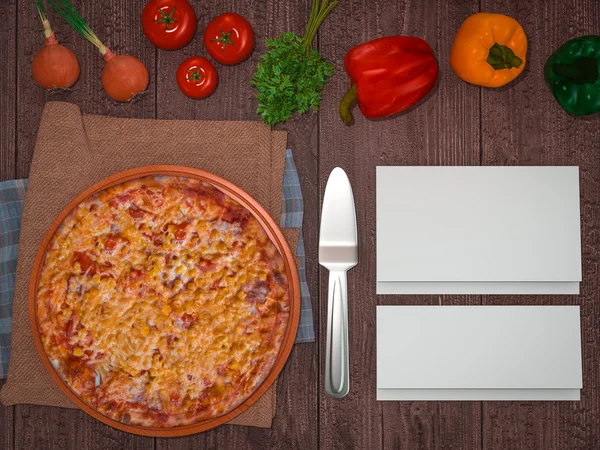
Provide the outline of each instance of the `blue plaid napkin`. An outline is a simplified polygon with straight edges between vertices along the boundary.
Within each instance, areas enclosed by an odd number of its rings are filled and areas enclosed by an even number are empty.
[[[299,178],[291,150],[287,149],[286,154],[283,184],[282,212],[280,220],[280,227],[285,228],[296,228],[300,229],[300,233],[296,251],[296,255],[300,260],[300,265],[298,269],[301,288],[301,311],[298,331],[295,343],[311,342],[315,342],[312,307],[310,295],[306,275],[306,257],[303,239],[302,228],[304,207]]]
[[[27,184],[27,179],[0,182],[0,380],[7,377],[10,352],[12,308],[15,276],[17,263],[20,228],[23,201]],[[283,188],[283,205],[280,226],[286,228],[299,228],[300,232],[296,255],[302,261],[298,268],[301,287],[301,313],[299,327],[295,343],[314,342],[315,339],[310,295],[306,279],[306,258],[302,235],[303,201],[298,175],[291,150],[287,149],[286,154]]]
[[[0,183],[0,379],[6,378],[8,371],[8,365],[10,353],[12,307],[15,275],[16,271],[22,207],[27,180],[13,180]]]

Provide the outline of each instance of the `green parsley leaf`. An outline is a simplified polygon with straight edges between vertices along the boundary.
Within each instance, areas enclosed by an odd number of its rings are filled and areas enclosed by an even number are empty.
[[[264,122],[270,126],[289,120],[294,112],[302,114],[310,110],[318,110],[321,98],[321,92],[327,81],[333,74],[333,65],[321,57],[318,51],[308,48],[305,41],[293,33],[289,32],[281,34],[278,39],[266,39],[267,53],[261,56],[257,69],[250,83],[258,90],[257,98],[259,103],[257,113],[261,114]]]

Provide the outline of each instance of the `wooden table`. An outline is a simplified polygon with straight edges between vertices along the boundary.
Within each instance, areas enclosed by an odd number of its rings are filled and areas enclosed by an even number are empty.
[[[304,234],[308,255],[308,276],[319,334],[318,343],[296,345],[278,384],[277,413],[272,430],[227,426],[187,438],[169,440],[140,437],[117,431],[78,411],[36,406],[0,407],[0,449],[61,449],[154,448],[158,449],[333,448],[595,449],[600,447],[600,298],[598,249],[600,245],[600,115],[586,118],[569,117],[557,104],[543,82],[542,67],[552,51],[569,38],[600,32],[600,2],[596,0],[533,1],[463,0],[410,1],[406,0],[342,0],[323,26],[316,42],[322,54],[336,65],[336,73],[325,89],[320,112],[308,114],[285,123],[301,177],[306,209]],[[581,296],[449,296],[377,297],[375,293],[375,165],[579,165],[581,170],[583,279]],[[582,309],[584,387],[581,402],[382,402],[375,401],[375,305],[380,304],[580,304]],[[32,1],[9,0],[3,7],[3,25],[0,29],[0,179],[27,177],[42,108],[48,99],[76,102],[84,112],[116,116],[173,119],[257,120],[255,95],[248,83],[266,39],[288,29],[302,35],[310,10],[310,0],[263,0],[193,1],[201,29],[214,15],[229,10],[245,15],[255,28],[257,47],[250,60],[234,67],[218,66],[220,84],[214,96],[198,102],[186,98],[178,90],[174,78],[176,67],[185,57],[204,53],[200,33],[188,47],[178,52],[158,51],[145,39],[139,26],[143,0],[74,1],[95,32],[118,53],[135,55],[145,62],[152,78],[147,96],[133,104],[117,104],[108,99],[100,87],[102,60],[94,47],[72,32],[52,11],[49,15],[59,40],[75,51],[82,66],[81,78],[71,93],[49,96],[33,83],[30,73],[31,58],[43,44],[41,26]],[[342,65],[345,52],[352,46],[373,38],[396,34],[425,37],[435,51],[440,67],[440,83],[420,106],[390,120],[368,121],[357,113],[355,125],[346,128],[337,116],[337,104],[349,84]],[[355,190],[361,248],[359,265],[350,273],[351,394],[343,400],[332,400],[323,393],[324,339],[326,304],[326,274],[317,263],[319,206],[329,171],[337,165],[347,169]],[[453,37],[462,20],[479,10],[509,14],[522,24],[529,38],[528,65],[517,81],[501,89],[484,89],[461,82],[453,73],[448,62]]]

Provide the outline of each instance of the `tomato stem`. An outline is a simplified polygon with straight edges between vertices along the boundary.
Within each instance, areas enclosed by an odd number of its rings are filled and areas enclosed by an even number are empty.
[[[164,23],[165,25],[165,31],[172,24],[177,22],[177,20],[173,19],[173,15],[175,11],[176,7],[174,5],[173,8],[167,15],[159,6],[158,10],[162,16],[160,19],[156,19],[155,22],[158,23]]]
[[[227,45],[227,44],[234,45],[233,41],[231,39],[231,35],[233,31],[233,30],[228,33],[226,33],[222,30],[220,30],[221,36],[211,40],[211,42],[219,42],[223,44],[222,49],[223,53],[224,52]]]
[[[206,77],[201,73],[202,66],[198,67],[196,72],[194,72],[190,67],[189,72],[188,80],[192,80],[196,82],[197,85],[200,80],[201,79]]]

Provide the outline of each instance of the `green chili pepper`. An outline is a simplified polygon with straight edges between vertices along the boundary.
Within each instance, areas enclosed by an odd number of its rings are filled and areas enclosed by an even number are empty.
[[[546,62],[544,69],[545,80],[558,103],[570,114],[582,116],[600,112],[600,36],[589,35],[577,38],[568,41],[555,51]]]

